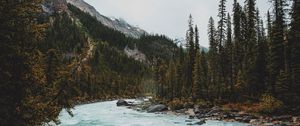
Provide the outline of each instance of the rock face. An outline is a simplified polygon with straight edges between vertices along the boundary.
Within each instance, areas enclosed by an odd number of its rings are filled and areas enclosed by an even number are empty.
[[[118,105],[116,106],[128,106],[129,105],[127,101],[123,100],[118,100],[116,104]]]
[[[168,110],[167,106],[162,104],[158,104],[160,105],[154,105],[149,107],[147,111],[147,112],[151,113],[155,112],[159,112],[163,111]]]
[[[42,3],[42,7],[44,11],[45,12],[49,14],[51,14],[55,12],[58,13],[64,12],[66,11],[68,7],[67,8],[67,4],[66,0],[45,0],[44,3],[43,5]]]
[[[146,59],[146,55],[142,53],[142,52],[138,50],[136,46],[135,47],[134,49],[130,49],[127,45],[124,50],[125,54],[129,57],[133,58],[138,61],[142,62],[146,62],[147,60]]]
[[[87,3],[83,0],[67,0],[67,2],[75,6],[85,12],[90,14],[91,16],[96,17],[98,21],[99,21],[106,26],[119,31],[123,33],[128,36],[136,38],[139,38],[141,35],[146,34],[147,34],[146,31],[143,30],[137,27],[132,26],[127,23],[127,22],[122,19],[115,19],[106,17],[102,15],[92,6]]]

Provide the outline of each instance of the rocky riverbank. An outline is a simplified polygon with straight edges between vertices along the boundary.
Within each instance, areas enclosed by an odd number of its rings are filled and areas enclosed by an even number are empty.
[[[119,100],[117,104],[119,106],[127,106],[127,108],[136,110],[137,111],[138,111],[161,114],[187,115],[190,118],[186,120],[188,123],[189,119],[199,119],[200,121],[195,124],[200,125],[205,124],[205,120],[215,120],[231,122],[240,122],[245,123],[250,125],[259,126],[300,126],[300,117],[293,116],[289,115],[273,116],[266,116],[254,114],[247,113],[242,111],[232,109],[230,110],[225,110],[222,108],[217,106],[210,108],[200,108],[202,107],[196,105],[188,106],[184,108],[174,110],[170,110],[172,109],[166,105],[162,104],[156,104],[152,102],[147,98],[138,98],[140,99],[136,99],[133,103],[132,101]],[[190,125],[196,125],[192,124]]]

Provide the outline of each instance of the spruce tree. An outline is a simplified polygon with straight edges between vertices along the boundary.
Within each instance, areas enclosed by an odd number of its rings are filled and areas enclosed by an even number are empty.
[[[202,69],[201,71],[200,60],[200,52],[196,52],[195,62],[194,67],[193,74],[193,78],[192,99],[195,101],[200,98],[201,94],[201,80],[202,78],[201,73]]]
[[[233,61],[233,81],[236,82],[237,78],[238,71],[242,68],[242,60],[243,62],[242,53],[242,36],[241,31],[242,33],[241,24],[241,14],[242,8],[238,2],[236,1],[238,0],[234,0],[233,9],[233,27],[234,25],[233,32],[233,58],[234,56]]]
[[[226,18],[226,0],[220,0],[219,7],[219,11],[218,15],[219,19],[218,23],[218,27],[217,32],[218,30],[218,35],[217,40],[218,38],[218,50],[219,56],[218,54],[218,59],[217,59],[219,63],[218,71],[219,81],[221,83],[218,83],[219,87],[218,89],[218,93],[217,93],[219,98],[221,98],[221,96],[224,91],[221,87],[224,87],[226,82],[225,83],[226,78],[225,63],[226,65],[225,56],[225,52],[224,48],[226,37]]]
[[[203,96],[199,96],[203,99],[208,99],[209,95],[209,85],[208,80],[209,82],[208,68],[208,64],[206,56],[207,56],[205,52],[202,49],[200,56],[200,66],[201,70],[200,75],[201,79],[200,80],[200,88],[201,86],[200,92],[202,93],[199,93]]]
[[[208,82],[211,88],[211,89],[215,89],[220,90],[219,81],[218,71],[219,67],[218,60],[218,45],[216,37],[217,36],[216,31],[214,24],[214,19],[211,17],[210,16],[208,27],[209,45],[208,60],[208,69],[209,73],[208,74],[209,78],[209,82]],[[210,94],[215,98],[217,97],[215,93],[217,92],[214,92]]]
[[[247,25],[246,30],[247,28],[245,50],[244,64],[245,64],[243,73],[244,72],[246,77],[245,79],[248,89],[248,95],[252,96],[255,95],[255,90],[257,82],[255,82],[256,78],[255,67],[256,58],[257,54],[257,39],[256,22],[257,20],[255,6],[255,0],[246,0],[246,7],[247,21]]]
[[[299,103],[300,91],[300,63],[299,59],[300,55],[300,41],[299,43],[300,37],[300,1],[298,0],[294,0],[293,3],[292,14],[291,16],[292,18],[290,26],[289,39],[290,50],[291,50],[290,54],[291,70],[290,68],[291,73],[290,74],[293,92],[295,92],[297,95],[298,96],[294,99],[297,99]]]
[[[226,77],[226,81],[225,81],[227,85],[225,86],[228,87],[228,91],[227,89],[228,95],[230,95],[231,96],[233,92],[233,50],[232,39],[231,18],[229,13],[228,12],[227,19],[227,28],[226,33],[227,31],[227,37],[225,45],[225,57],[224,57],[226,62],[225,63],[226,67],[225,65],[226,70],[225,71],[227,76]]]
[[[187,32],[187,42],[188,54],[188,58],[187,69],[186,73],[187,71],[186,78],[187,76],[187,81],[185,87],[187,90],[186,94],[188,97],[191,93],[193,80],[193,70],[195,62],[195,43],[194,38],[195,34],[193,26],[193,19],[191,15],[190,14],[188,22],[189,30]]]
[[[271,34],[272,34],[272,39],[269,46],[270,52],[269,51],[270,57],[269,66],[270,78],[269,76],[270,82],[269,80],[271,89],[270,87],[272,93],[275,93],[276,89],[275,90],[275,85],[277,77],[282,69],[283,71],[284,69],[284,20],[283,5],[283,1],[281,0],[273,0],[274,8],[275,19]]]

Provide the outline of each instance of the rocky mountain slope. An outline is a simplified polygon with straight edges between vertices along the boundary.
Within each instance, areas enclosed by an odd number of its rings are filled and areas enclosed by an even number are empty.
[[[99,21],[106,26],[112,28],[121,32],[128,36],[136,38],[139,38],[141,35],[146,34],[147,34],[146,31],[143,30],[137,27],[133,26],[129,24],[125,21],[121,19],[115,19],[109,18],[100,14],[95,8],[87,3],[83,0],[67,0],[67,2],[75,6],[85,12],[90,14],[91,16],[96,17],[98,21]]]

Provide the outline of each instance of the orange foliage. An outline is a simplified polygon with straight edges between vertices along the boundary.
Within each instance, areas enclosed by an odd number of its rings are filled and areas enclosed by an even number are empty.
[[[231,103],[223,105],[223,108],[226,110],[236,110],[243,111],[249,113],[258,113],[260,109],[259,104],[257,103]]]

